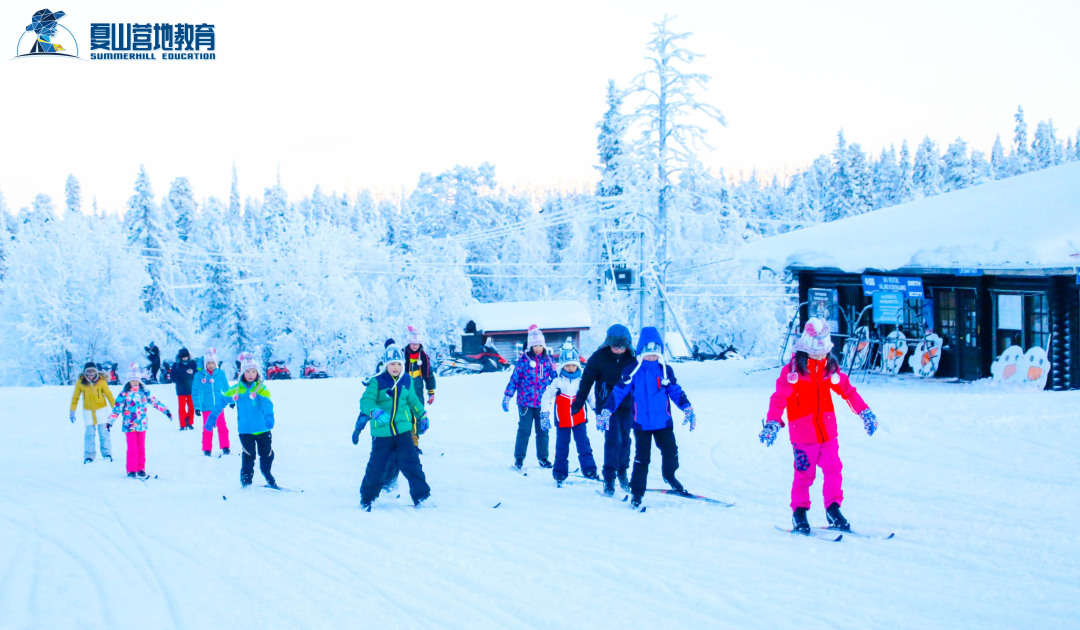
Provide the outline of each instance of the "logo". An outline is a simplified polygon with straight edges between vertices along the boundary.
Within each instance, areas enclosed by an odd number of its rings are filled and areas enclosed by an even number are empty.
[[[27,26],[17,42],[16,58],[43,55],[61,57],[78,58],[78,44],[72,32],[58,21],[65,16],[65,12],[61,11],[54,12],[47,9],[42,9],[33,14],[30,25]]]
[[[183,23],[126,23],[92,22],[90,26],[90,60],[216,60],[216,40],[215,25],[206,23],[197,24]]]

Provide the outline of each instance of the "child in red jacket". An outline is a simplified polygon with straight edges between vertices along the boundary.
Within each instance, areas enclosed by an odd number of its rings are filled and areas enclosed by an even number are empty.
[[[847,376],[841,372],[837,360],[830,353],[833,345],[827,322],[819,318],[810,318],[795,346],[795,353],[790,362],[783,368],[770,401],[768,414],[758,440],[770,447],[781,427],[785,426],[781,417],[786,407],[790,439],[794,453],[794,475],[791,492],[791,507],[793,511],[793,531],[800,533],[810,533],[807,512],[811,505],[809,491],[819,466],[823,473],[823,494],[828,522],[831,528],[848,531],[851,527],[839,510],[843,500],[842,481],[842,464],[838,451],[837,428],[831,393],[838,393],[862,419],[867,435],[873,435],[878,425],[875,416],[857,392]]]

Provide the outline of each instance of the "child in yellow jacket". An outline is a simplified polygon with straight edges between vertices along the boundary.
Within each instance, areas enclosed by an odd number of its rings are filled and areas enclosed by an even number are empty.
[[[100,439],[102,457],[112,462],[110,433],[111,425],[108,421],[108,415],[115,403],[114,397],[109,389],[105,379],[98,371],[95,363],[89,362],[84,365],[84,370],[77,381],[71,401],[69,418],[71,423],[75,422],[75,411],[81,396],[83,400],[83,414],[85,426],[84,443],[84,464],[92,462],[96,456],[95,431]]]

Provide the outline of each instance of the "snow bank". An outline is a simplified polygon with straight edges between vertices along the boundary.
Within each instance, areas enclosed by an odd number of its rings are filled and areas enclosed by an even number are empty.
[[[867,269],[898,270],[906,268],[955,268],[1010,269],[1080,267],[1080,163],[1070,163],[1031,173],[931,197],[749,243],[736,252],[736,260],[778,269],[791,266],[833,268],[856,274]]]

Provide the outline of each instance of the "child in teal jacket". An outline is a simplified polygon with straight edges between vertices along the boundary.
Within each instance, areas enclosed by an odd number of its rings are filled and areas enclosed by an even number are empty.
[[[241,374],[239,382],[224,393],[236,405],[239,436],[243,447],[241,481],[243,487],[249,486],[252,482],[256,453],[259,458],[260,469],[269,487],[279,488],[271,471],[274,456],[271,431],[275,423],[273,407],[269,392],[262,381],[258,365],[251,354],[243,354],[241,361]]]

